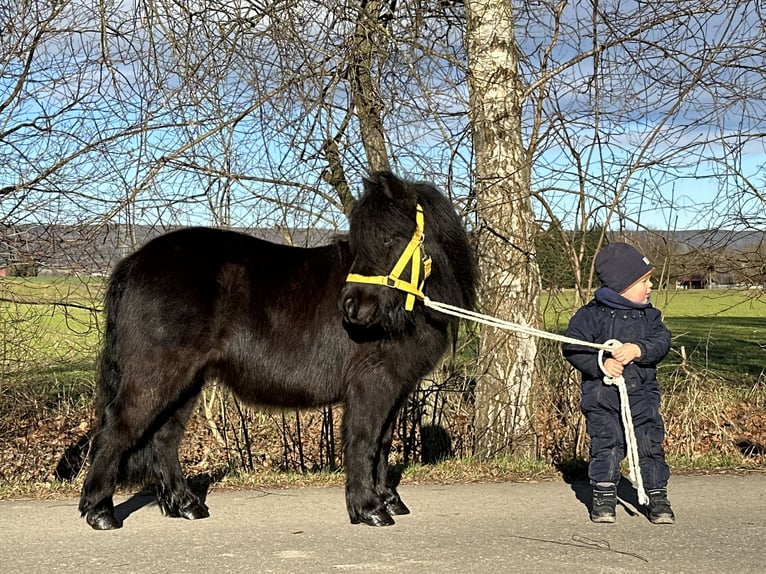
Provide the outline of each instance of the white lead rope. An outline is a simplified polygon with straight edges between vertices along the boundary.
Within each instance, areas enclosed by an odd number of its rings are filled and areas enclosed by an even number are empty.
[[[643,505],[649,505],[649,499],[644,487],[642,476],[640,468],[638,450],[629,402],[629,398],[625,381],[623,376],[612,377],[607,374],[603,362],[603,355],[604,351],[600,350],[598,356],[598,364],[602,371],[605,375],[603,379],[605,384],[616,386],[620,396],[620,412],[623,425],[626,442],[626,446],[630,475],[630,479],[637,491],[639,503]],[[605,344],[621,344],[616,340],[609,340]]]
[[[422,299],[425,306],[456,317],[474,321],[490,326],[565,343],[569,343],[599,349],[598,364],[604,374],[604,383],[616,386],[620,396],[620,412],[626,439],[626,447],[630,472],[630,478],[637,490],[639,503],[645,505],[649,504],[649,500],[644,488],[639,462],[637,443],[634,430],[627,389],[623,376],[612,377],[606,373],[603,363],[603,351],[610,351],[622,344],[620,341],[613,339],[603,343],[590,342],[552,333],[517,323],[505,321],[497,318],[444,303],[433,301],[426,296]]]
[[[586,341],[552,333],[517,323],[505,321],[494,317],[447,304],[430,300],[426,295],[423,300],[426,306],[450,315],[479,322],[487,325],[542,338],[589,347],[601,350],[609,351],[622,344],[616,340],[614,345],[611,341],[606,343],[598,343]]]

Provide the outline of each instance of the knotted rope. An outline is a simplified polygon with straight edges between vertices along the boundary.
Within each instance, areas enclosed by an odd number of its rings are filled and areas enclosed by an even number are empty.
[[[561,342],[598,349],[598,363],[601,370],[604,374],[603,380],[605,384],[616,386],[620,397],[620,414],[624,430],[630,474],[630,478],[637,490],[639,503],[645,505],[650,502],[645,490],[639,464],[638,451],[627,389],[623,376],[612,377],[606,372],[603,362],[603,354],[612,350],[623,344],[614,338],[603,343],[595,343],[545,331],[528,326],[499,319],[494,317],[447,304],[433,301],[424,295],[423,300],[425,306],[456,317],[471,320],[491,326],[520,333]]]
[[[648,505],[649,499],[644,487],[639,461],[637,442],[634,429],[627,388],[623,376],[612,377],[607,373],[603,363],[603,356],[604,350],[600,350],[598,354],[598,364],[604,375],[604,384],[616,386],[620,396],[620,411],[625,437],[627,454],[631,481],[637,490],[639,503],[643,505]],[[619,341],[613,339],[606,342],[607,345],[612,344],[616,346],[621,345]]]

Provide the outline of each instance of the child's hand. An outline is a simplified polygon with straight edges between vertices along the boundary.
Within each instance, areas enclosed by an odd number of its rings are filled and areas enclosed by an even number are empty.
[[[623,366],[627,365],[634,360],[640,358],[641,354],[641,349],[635,344],[631,343],[627,343],[611,351],[612,358]]]
[[[622,364],[613,358],[609,357],[603,362],[605,373],[611,377],[618,377],[622,375],[624,368]]]

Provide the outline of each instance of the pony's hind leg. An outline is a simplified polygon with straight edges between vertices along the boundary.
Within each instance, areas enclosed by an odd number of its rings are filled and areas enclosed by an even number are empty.
[[[129,440],[117,433],[111,415],[106,413],[99,429],[91,444],[91,463],[82,488],[78,507],[81,515],[85,517],[88,524],[96,530],[110,530],[122,527],[121,522],[115,517],[112,497],[116,486],[120,464],[128,448]]]
[[[145,371],[161,363],[146,358],[142,371],[124,375],[118,392],[115,398],[104,411],[101,426],[94,439],[91,449],[92,456],[91,463],[82,488],[79,509],[89,525],[98,530],[110,530],[123,526],[115,515],[112,498],[118,481],[125,477],[142,480],[151,477],[154,462],[152,427],[164,413],[173,416],[172,408],[178,405],[178,397],[187,381],[192,380],[193,364],[190,359],[181,364],[190,365],[188,372],[176,373],[173,377],[159,369],[152,373]]]
[[[133,401],[124,400],[118,395],[117,399],[110,404],[105,411],[100,427],[91,446],[91,463],[82,488],[79,506],[79,510],[91,527],[97,530],[108,530],[122,527],[121,523],[114,514],[113,496],[121,471],[125,469],[129,453],[136,446],[151,422],[151,417],[140,408],[136,409]]]
[[[196,403],[196,391],[182,398],[183,404],[158,430],[152,438],[152,468],[156,482],[156,491],[159,507],[164,515],[172,517],[181,517],[189,519],[199,519],[208,517],[209,513],[207,508],[191,490],[183,474],[178,455],[178,448],[186,427],[187,421]],[[201,388],[201,380],[196,388]]]

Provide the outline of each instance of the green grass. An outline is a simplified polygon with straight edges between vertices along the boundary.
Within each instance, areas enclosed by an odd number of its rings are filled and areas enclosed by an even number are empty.
[[[391,468],[392,476],[402,484],[448,484],[478,482],[525,481],[555,480],[558,475],[557,469],[548,463],[537,460],[500,457],[494,460],[482,461],[472,458],[453,458],[432,465],[410,464],[405,466],[399,465]],[[302,488],[319,487],[343,487],[346,478],[343,470],[299,473],[294,471],[273,470],[257,472],[246,472],[237,468],[211,476],[204,474],[199,477],[204,481],[212,480],[212,487],[218,490]],[[73,481],[22,482],[0,484],[0,499],[35,498],[52,499],[77,496],[82,484],[82,476]],[[120,486],[117,493],[123,494],[135,491],[135,486]],[[190,477],[190,482],[194,484],[195,477]],[[583,473],[583,465],[578,472]]]
[[[715,371],[729,379],[742,375],[747,379],[762,377],[766,366],[766,295],[761,291],[697,291],[669,292],[664,298],[661,293],[656,304],[664,313],[666,323],[673,333],[673,347],[679,354],[683,348],[689,358],[706,369]],[[680,355],[676,360],[680,362]]]
[[[670,317],[665,321],[673,334],[673,348],[679,355],[673,362],[682,362],[680,354],[683,350],[690,359],[707,370],[714,370],[726,378],[735,377],[740,374],[750,377],[757,377],[763,374],[766,367],[766,319],[755,317],[729,317],[722,316],[706,319],[687,317]]]
[[[692,473],[700,471],[710,472],[712,470],[718,470],[722,472],[732,469],[738,469],[743,470],[747,469],[747,459],[742,457],[740,453],[719,453],[713,452],[694,456],[674,455],[667,455],[667,462],[671,467],[674,474]]]
[[[761,290],[746,291],[726,290],[717,291],[703,290],[673,290],[653,292],[653,304],[663,312],[664,321],[673,334],[672,352],[663,364],[663,368],[675,368],[683,362],[683,355],[699,369],[713,371],[730,381],[738,381],[750,385],[764,375],[766,368],[766,294]],[[551,296],[543,295],[543,309],[547,328],[556,332],[563,332],[572,313],[573,293],[567,292]]]
[[[100,312],[105,280],[98,278],[22,278],[0,280],[0,323],[3,333],[0,343],[0,373],[26,373],[31,379],[82,380],[84,373],[91,369],[100,341],[102,316]],[[653,304],[663,312],[666,323],[673,333],[673,348],[662,368],[675,368],[683,362],[683,356],[697,368],[712,371],[731,381],[741,379],[744,384],[750,384],[762,377],[766,366],[766,294],[761,290],[742,291],[669,290],[653,292]],[[555,332],[563,332],[574,309],[573,291],[551,295],[544,293],[541,299],[546,328]]]
[[[25,278],[0,280],[0,324],[3,330],[0,351],[0,371],[7,373],[40,369],[61,379],[67,379],[67,371],[77,378],[92,364],[99,346],[102,316],[99,311],[103,295],[104,280],[100,278]],[[653,304],[663,312],[666,323],[673,333],[673,349],[663,367],[676,367],[683,361],[682,354],[697,367],[719,373],[732,381],[740,377],[751,382],[762,376],[766,365],[766,294],[761,290],[742,291],[728,290],[669,290],[653,292]],[[543,294],[542,305],[546,328],[555,332],[563,332],[573,311],[573,291],[553,295]]]
[[[93,364],[99,344],[102,318],[100,311],[104,279],[88,278],[5,278],[0,280],[0,372],[5,385],[20,380],[26,385],[34,385],[40,381],[54,381],[66,385],[92,377]]]

